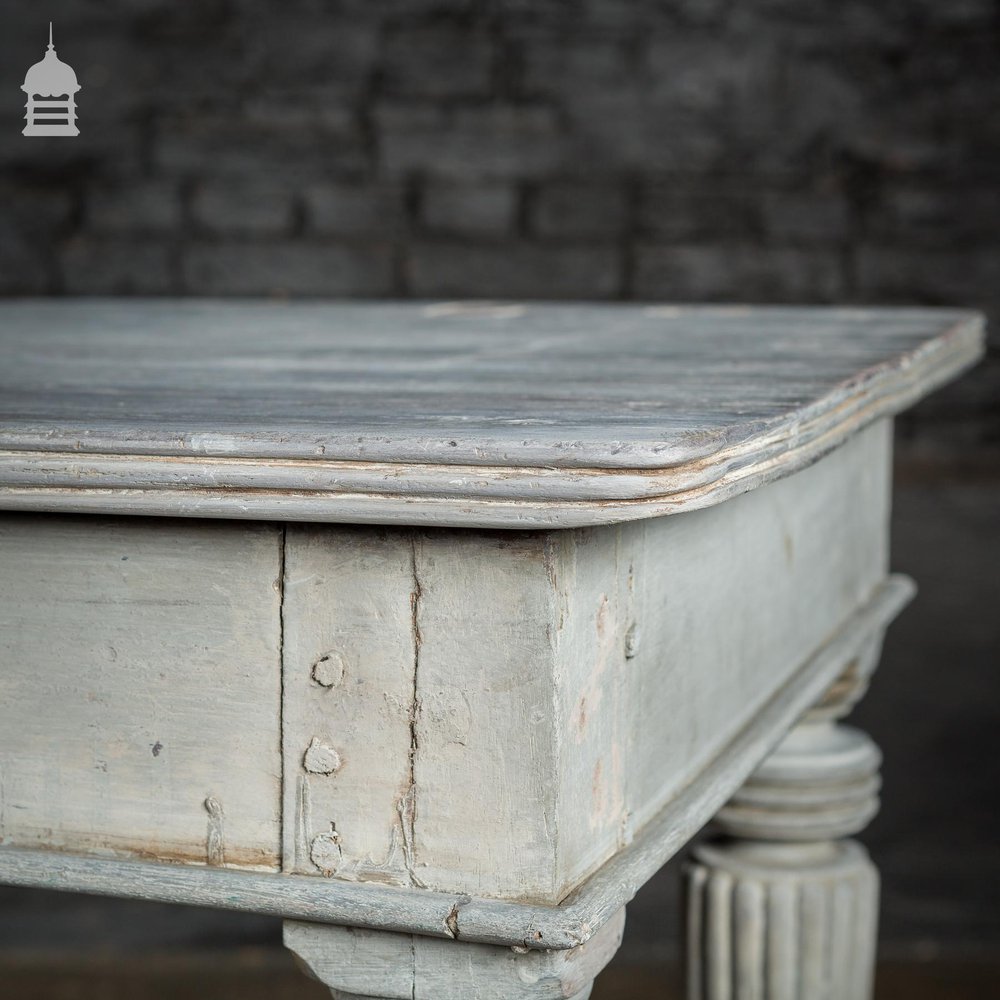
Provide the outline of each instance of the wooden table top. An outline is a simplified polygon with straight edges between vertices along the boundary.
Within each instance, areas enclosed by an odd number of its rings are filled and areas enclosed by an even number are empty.
[[[606,523],[708,506],[806,465],[876,418],[897,412],[971,365],[982,354],[983,321],[976,313],[938,309],[866,309],[483,303],[359,303],[181,300],[73,300],[13,301],[0,305],[0,508],[331,521],[531,527]]]

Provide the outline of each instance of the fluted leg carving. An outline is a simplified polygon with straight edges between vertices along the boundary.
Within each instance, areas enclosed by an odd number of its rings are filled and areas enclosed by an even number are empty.
[[[878,809],[880,752],[863,732],[837,722],[862,694],[880,647],[875,641],[833,687],[823,701],[795,727],[716,817],[717,837],[695,848],[685,873],[687,937],[686,956],[688,1000],[868,1000],[872,993],[879,887],[878,873],[860,843],[840,839],[862,830]]]
[[[878,894],[878,876],[864,849],[854,841],[802,845],[737,842],[699,847],[687,874],[688,966],[688,1000],[860,1000],[870,995]]]

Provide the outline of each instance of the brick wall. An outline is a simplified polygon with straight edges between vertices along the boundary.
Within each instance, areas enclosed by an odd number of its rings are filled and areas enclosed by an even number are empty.
[[[4,92],[0,133],[0,293],[12,294],[456,296],[957,304],[981,306],[1000,319],[1000,12],[996,0],[577,0],[342,0],[199,0],[54,0],[6,12],[0,40]],[[1000,350],[990,364],[907,419],[903,429],[925,444],[1000,444]],[[22,138],[22,73],[43,54],[51,15],[58,52],[79,73],[79,138]]]

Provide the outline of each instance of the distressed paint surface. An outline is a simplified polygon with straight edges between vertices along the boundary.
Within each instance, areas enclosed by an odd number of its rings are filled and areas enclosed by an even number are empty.
[[[863,605],[887,574],[892,428],[882,421],[810,468],[719,507],[675,517],[561,534],[560,584],[565,602],[556,665],[561,742],[559,780],[559,887],[565,892],[624,843],[721,748],[799,666],[852,612]]]
[[[280,706],[278,573],[281,529],[276,526],[18,515],[0,515],[0,759],[2,763],[2,836],[5,844],[274,870],[279,865]]]
[[[886,575],[891,428],[880,422],[805,471],[716,508],[652,522],[559,532],[434,532],[421,529],[289,528],[285,588],[285,862],[295,871],[501,898],[556,902],[617,851],[700,770],[851,614],[863,606]]]
[[[554,638],[558,611],[558,584],[550,571],[550,535],[465,532],[418,534],[417,556],[420,596],[417,619],[420,641],[416,687],[419,704],[414,772],[416,784],[414,843],[417,868],[427,885],[467,893],[550,900],[557,891],[556,871],[559,843],[555,811],[560,777],[555,740]]]
[[[886,576],[890,416],[969,365],[982,350],[982,319],[970,313],[923,310],[808,310],[542,306],[501,311],[465,307],[194,304],[16,303],[0,308],[0,507],[285,520],[281,527],[136,522],[37,518],[0,520],[2,657],[14,665],[0,684],[0,876],[11,881],[223,905],[371,929],[292,928],[342,996],[587,996],[590,972],[572,962],[588,952],[610,958],[623,903],[725,801],[838,673],[859,665],[912,588]],[[751,882],[704,912],[735,918],[732,942],[742,982],[759,981],[762,957],[743,940],[756,925],[739,914],[765,897]],[[139,581],[125,579],[109,554],[126,538],[133,543]],[[722,817],[758,821],[753,781]],[[400,530],[294,525],[296,521],[405,524]],[[152,716],[151,761],[134,756]],[[31,526],[24,537],[4,533],[6,522]],[[493,527],[562,529],[498,534]],[[497,339],[491,323],[512,321]]]
[[[27,301],[0,305],[0,507],[288,520],[526,528],[611,523],[707,507],[807,466],[879,417],[894,414],[973,363],[982,354],[982,318],[973,313],[930,309],[838,309],[535,304],[497,313],[473,305],[444,310],[422,304]]]
[[[102,743],[66,774],[24,757],[19,733],[2,750],[6,827],[31,775],[47,791],[32,806],[56,812],[29,822],[68,830],[40,843],[89,849],[118,844],[211,864],[274,863],[273,828],[269,850],[249,857],[240,824],[273,822],[280,798],[284,871],[510,899],[556,902],[616,851],[706,764],[885,577],[890,428],[880,423],[803,472],[716,508],[652,522],[571,531],[515,533],[325,526],[253,526],[150,522],[7,518],[33,527],[4,547],[17,592],[2,608],[15,627],[5,631],[9,711],[46,718],[39,660],[52,654],[77,663],[75,700],[57,709],[63,724],[110,741],[117,725],[136,726],[145,705],[182,731],[149,732],[148,759],[122,782],[92,770],[118,760]],[[239,775],[230,788],[211,783],[164,822],[130,816],[139,802],[180,802],[175,774],[180,751],[189,775]],[[37,646],[52,577],[67,580],[52,608],[54,645]],[[282,790],[276,782],[278,726],[283,726]],[[214,738],[195,743],[210,705]],[[28,550],[42,555],[25,579],[20,564]],[[133,540],[138,547],[121,562],[116,540]],[[73,780],[67,805],[53,789]],[[110,608],[109,618],[91,613],[94,599]],[[247,771],[239,762],[248,745],[256,748]],[[116,668],[104,646],[115,633]],[[77,652],[79,630],[95,650]],[[199,838],[172,830],[196,824]]]
[[[291,525],[286,531],[284,573],[283,755],[284,759],[284,870],[403,885],[412,884],[412,778],[411,755],[415,662],[413,541],[406,532]]]
[[[660,725],[671,706],[684,705],[683,711],[671,713],[670,738],[679,749],[686,744],[700,747],[689,763],[700,763],[717,751],[732,725],[749,720],[767,697],[765,677],[784,680],[801,661],[803,649],[820,644],[855,610],[863,605],[888,573],[888,531],[891,472],[891,427],[884,421],[859,435],[841,449],[792,479],[755,492],[717,510],[691,513],[686,532],[670,519],[622,528],[635,552],[646,554],[646,579],[637,580],[638,618],[648,623],[643,653],[660,660],[643,671],[644,685],[633,689],[627,715],[640,733]],[[652,786],[664,779],[652,767],[628,768],[637,801],[650,805]],[[676,790],[678,784],[670,780],[660,792]],[[654,563],[652,555],[660,550],[666,557]]]
[[[620,909],[589,941],[573,949],[546,951],[442,940],[437,938],[292,921],[284,922],[284,942],[309,968],[314,976],[332,988],[335,996],[359,996],[403,1000],[554,1000],[584,1000],[595,977],[611,959],[620,945],[625,922],[625,909]]]
[[[0,845],[0,878],[4,883],[223,907],[305,920],[540,950],[570,950],[591,939],[634,895],[637,890],[708,821],[809,708],[821,704],[840,677],[868,659],[888,624],[915,593],[911,581],[893,575],[848,619],[757,712],[749,725],[738,731],[719,754],[637,832],[633,841],[613,856],[558,905],[542,905],[421,889],[290,874],[257,873],[230,869],[69,855]]]

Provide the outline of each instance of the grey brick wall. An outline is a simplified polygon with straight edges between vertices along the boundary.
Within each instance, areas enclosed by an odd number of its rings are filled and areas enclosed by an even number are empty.
[[[980,306],[1000,320],[1000,72],[1000,6],[993,0],[663,0],[245,0],[55,0],[5,11],[0,41],[4,94],[0,124],[0,293],[539,297],[843,303],[924,303]],[[904,436],[922,444],[1000,445],[1000,337],[989,364],[903,421]],[[48,17],[54,18],[58,52],[78,70],[80,138],[28,139],[20,135],[22,72],[43,53]]]

